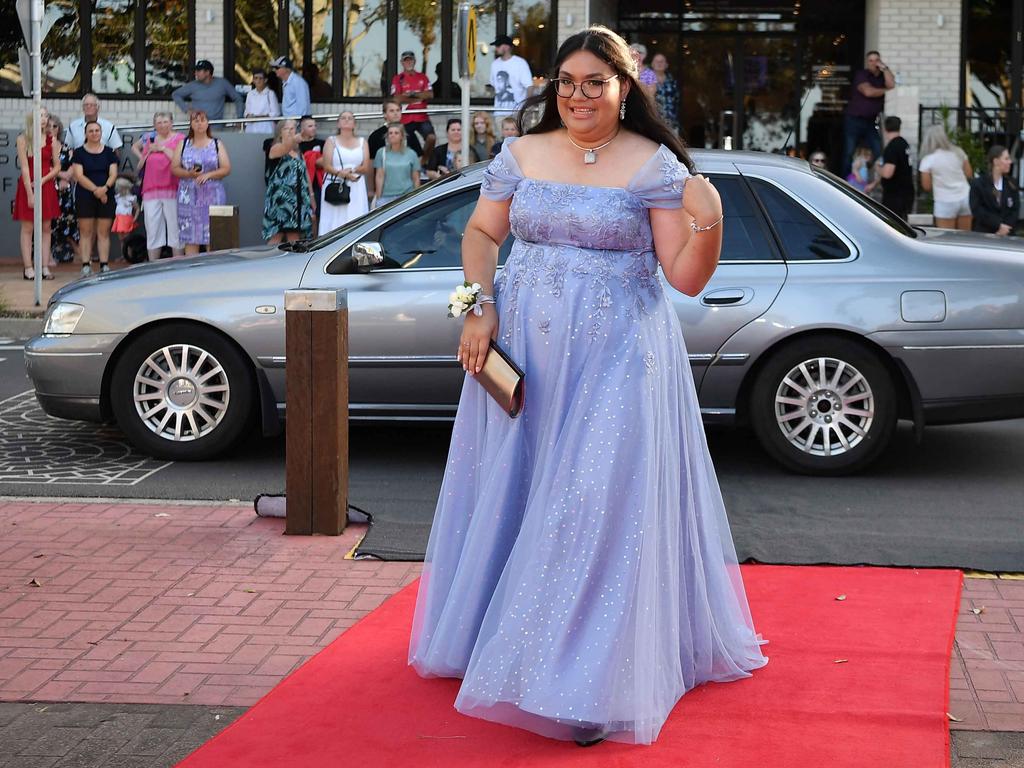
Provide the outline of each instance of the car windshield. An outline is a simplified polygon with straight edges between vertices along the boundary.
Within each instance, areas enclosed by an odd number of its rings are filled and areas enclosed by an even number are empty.
[[[812,166],[812,171],[866,209],[900,234],[913,238],[917,238],[917,233],[910,225],[884,206],[865,194],[826,170]]]
[[[316,238],[290,243],[282,243],[277,246],[283,250],[289,250],[301,252],[307,252],[316,250],[343,237],[354,228],[362,224],[364,217],[360,217]],[[450,183],[455,179],[459,178],[473,166],[467,166],[465,170],[446,175],[422,185],[416,190],[409,194],[421,194],[428,188],[432,189]],[[383,210],[404,200],[408,197],[402,196],[376,210]]]

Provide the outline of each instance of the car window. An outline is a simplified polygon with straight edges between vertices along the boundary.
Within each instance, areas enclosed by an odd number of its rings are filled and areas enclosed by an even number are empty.
[[[761,213],[741,177],[734,175],[711,175],[710,177],[722,200],[724,216],[723,240],[720,261],[778,260],[779,255],[770,232]]]
[[[462,238],[479,197],[479,187],[474,187],[431,202],[382,227],[378,237],[385,256],[385,262],[378,269],[398,269],[452,267],[461,267],[461,250]],[[499,264],[503,264],[511,248],[513,238],[507,238],[499,252]]]
[[[852,255],[845,243],[813,214],[788,194],[774,185],[757,179],[751,179],[753,188],[764,206],[770,221],[777,233],[788,261],[805,261],[844,259]]]
[[[917,232],[910,225],[889,209],[838,177],[823,169],[813,168],[815,174],[868,210],[890,227],[906,237],[917,238]]]

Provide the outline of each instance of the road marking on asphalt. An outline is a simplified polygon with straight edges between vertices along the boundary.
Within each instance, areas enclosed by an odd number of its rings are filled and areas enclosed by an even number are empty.
[[[24,345],[0,345],[0,351],[24,351]]]
[[[137,485],[174,463],[160,461],[136,452],[121,432],[110,426],[64,420],[47,416],[40,408],[32,390],[0,400],[0,486],[35,485],[59,486],[64,485],[120,487]]]

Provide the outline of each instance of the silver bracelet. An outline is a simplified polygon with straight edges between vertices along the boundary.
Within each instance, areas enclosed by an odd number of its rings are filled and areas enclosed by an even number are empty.
[[[724,218],[724,214],[717,220],[709,225],[702,227],[698,226],[695,219],[690,224],[691,230],[695,233],[711,230],[723,222]]]
[[[495,304],[495,296],[479,293],[477,295],[474,303],[471,307],[471,311],[478,316],[482,316],[483,312],[482,307],[483,304]]]

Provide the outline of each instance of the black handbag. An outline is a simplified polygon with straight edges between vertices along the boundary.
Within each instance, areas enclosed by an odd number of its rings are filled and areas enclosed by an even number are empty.
[[[350,195],[351,191],[347,181],[338,181],[335,177],[335,180],[330,182],[324,189],[324,200],[328,203],[334,205],[346,205],[350,203]]]

